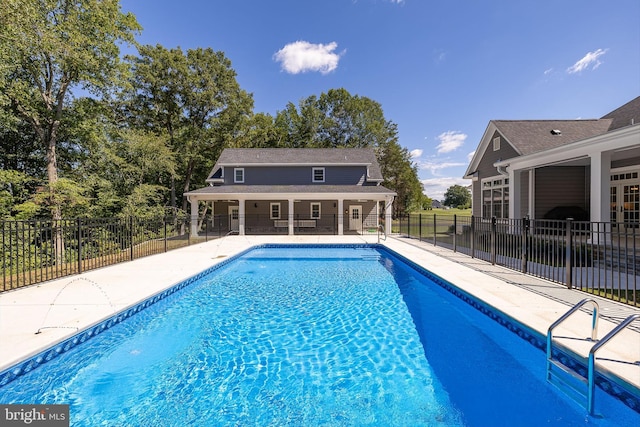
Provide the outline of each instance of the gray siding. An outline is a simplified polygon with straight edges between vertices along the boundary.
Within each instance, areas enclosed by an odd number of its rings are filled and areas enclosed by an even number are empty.
[[[489,144],[478,166],[478,170],[479,180],[489,177],[500,175],[497,170],[493,165],[497,161],[518,157],[519,155],[513,147],[508,143],[506,139],[497,132],[495,132],[490,141],[499,136],[500,136],[501,141],[499,150],[493,152],[493,143]]]
[[[557,167],[547,167],[536,169],[535,192],[535,218],[542,219],[547,212],[556,207],[563,206],[576,206],[588,211],[589,209],[588,188],[589,184],[586,167]]]
[[[314,184],[312,181],[312,166],[250,167],[252,166],[244,166],[244,185],[305,185]],[[363,185],[366,178],[366,167],[362,166],[345,166],[341,167],[331,166],[325,168],[325,181],[321,184],[328,185]],[[234,167],[226,167],[224,173],[224,185],[234,185]]]
[[[487,147],[478,165],[478,181],[473,182],[472,209],[473,216],[482,216],[481,182],[483,179],[500,175],[496,168],[492,165],[498,161],[520,156],[516,151],[497,130],[491,137],[491,141]],[[500,150],[493,151],[493,139],[500,136]]]

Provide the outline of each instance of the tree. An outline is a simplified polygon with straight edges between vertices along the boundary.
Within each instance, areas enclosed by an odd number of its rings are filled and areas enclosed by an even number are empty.
[[[139,47],[139,56],[127,56],[132,69],[131,88],[122,94],[125,118],[130,125],[153,132],[163,131],[169,137],[169,145],[179,162],[178,174],[182,180],[182,192],[189,191],[193,180],[203,181],[221,151],[241,131],[237,128],[252,111],[253,103],[252,96],[240,88],[230,62],[223,53],[207,48],[190,49],[184,52],[179,48],[167,49],[160,45]],[[177,207],[177,185],[172,181],[171,206]],[[186,209],[187,200],[183,199],[181,208]]]
[[[346,89],[333,89],[317,97],[313,95],[300,101],[299,106],[289,103],[285,109],[277,113],[275,120],[276,134],[283,139],[280,147],[317,147],[321,148],[344,147],[368,147],[374,149],[385,180],[382,185],[397,192],[394,208],[394,217],[412,210],[421,209],[423,187],[418,178],[416,166],[412,163],[410,153],[398,144],[397,125],[385,119],[381,105],[369,98],[351,95]]]
[[[468,189],[462,186],[458,185],[453,185],[446,190],[444,204],[445,206],[454,207],[462,209],[470,208],[471,204],[471,197],[470,193]]]
[[[291,147],[313,147],[318,148],[349,147],[353,148],[364,147],[378,147],[395,137],[395,129],[385,118],[380,104],[368,98],[350,94],[346,89],[332,89],[318,97],[313,95],[301,100],[297,108],[293,103],[289,103],[285,109],[277,112],[276,121],[276,127],[280,128],[289,137],[284,146]]]
[[[119,59],[119,47],[121,43],[134,43],[134,33],[141,28],[132,14],[123,14],[120,10],[119,0],[3,0],[0,16],[0,102],[11,107],[13,111],[31,125],[46,156],[47,181],[52,220],[58,220],[62,218],[61,201],[54,196],[58,177],[58,136],[72,89],[81,89],[95,94],[109,90],[122,72]],[[59,262],[63,250],[62,235],[58,232],[56,242],[56,258]]]

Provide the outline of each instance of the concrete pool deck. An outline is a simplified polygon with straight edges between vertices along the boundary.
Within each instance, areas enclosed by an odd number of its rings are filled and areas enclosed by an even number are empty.
[[[253,246],[268,243],[302,243],[325,244],[378,243],[377,235],[359,236],[231,236],[119,264],[0,294],[0,372],[5,369],[125,309]],[[591,296],[576,290],[570,290],[558,284],[528,276],[423,242],[390,236],[380,243],[448,281],[468,293],[543,335],[549,326],[577,302]],[[640,391],[640,321],[636,321],[633,328],[627,328],[597,353],[597,369],[612,373]],[[591,315],[579,310],[554,331],[555,340],[577,354],[586,357],[593,343],[587,340],[590,335]],[[640,313],[640,309],[595,297],[600,306],[601,315],[597,338],[602,338],[628,315]]]

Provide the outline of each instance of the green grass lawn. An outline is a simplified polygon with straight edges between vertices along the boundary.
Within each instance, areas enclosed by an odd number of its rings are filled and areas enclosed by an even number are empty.
[[[411,213],[414,214],[432,215],[434,214],[438,215],[451,216],[455,215],[459,216],[470,217],[472,213],[471,212],[471,208],[465,209],[454,209],[456,208],[448,209],[436,208],[436,209],[416,211]]]

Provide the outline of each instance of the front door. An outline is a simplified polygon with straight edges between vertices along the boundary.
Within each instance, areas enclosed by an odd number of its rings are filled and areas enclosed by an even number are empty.
[[[640,220],[640,185],[636,183],[615,185],[611,187],[611,218],[612,228],[615,229],[618,227],[622,230],[629,227],[637,227]]]
[[[239,231],[239,207],[237,206],[229,206],[229,219],[230,231],[235,231],[235,232]]]
[[[356,205],[351,205],[349,208],[349,230],[353,230],[362,231],[362,206]]]

